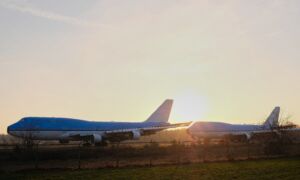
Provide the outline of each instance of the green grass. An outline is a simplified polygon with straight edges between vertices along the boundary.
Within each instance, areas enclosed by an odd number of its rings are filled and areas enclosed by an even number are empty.
[[[258,179],[300,179],[300,157],[297,158],[286,158],[278,159],[258,160],[234,162],[227,162],[207,163],[184,165],[177,166],[175,165],[148,167],[138,167],[107,169],[79,170],[47,170],[25,171],[10,173],[1,173],[0,179],[72,179],[70,180],[80,179],[149,179],[153,180],[158,179]]]

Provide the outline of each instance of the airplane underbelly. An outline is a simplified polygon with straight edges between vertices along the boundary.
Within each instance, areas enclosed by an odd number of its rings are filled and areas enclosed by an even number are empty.
[[[74,140],[73,137],[73,136],[77,135],[84,136],[90,135],[97,134],[101,136],[104,136],[104,132],[102,131],[14,131],[9,133],[14,136],[16,136],[22,138],[26,138],[34,140]]]
[[[205,138],[220,138],[224,136],[225,134],[226,136],[226,133],[220,132],[204,132],[202,133],[193,133],[193,135],[198,137]]]
[[[59,140],[60,138],[64,133],[63,131],[35,131],[31,133],[33,134],[32,139],[37,140]]]
[[[59,140],[60,138],[65,132],[61,131],[14,131],[9,133],[11,134],[11,135],[22,138],[26,138],[34,140]]]

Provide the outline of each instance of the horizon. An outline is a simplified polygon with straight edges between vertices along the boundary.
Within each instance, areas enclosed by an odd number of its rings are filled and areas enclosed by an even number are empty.
[[[0,44],[0,92],[1,96],[0,107],[0,134],[7,134],[6,127],[26,116],[65,117],[102,121],[145,121],[165,99],[175,99],[170,118],[170,122],[197,121],[213,121],[243,124],[258,124],[264,121],[276,105],[281,107],[281,119],[290,117],[290,122],[300,125],[300,117],[299,103],[300,97],[299,66],[300,26],[298,22],[300,14],[298,1],[228,1],[224,2],[204,0],[176,1],[106,1],[94,0],[90,1],[16,0],[2,0],[0,4],[1,39]]]

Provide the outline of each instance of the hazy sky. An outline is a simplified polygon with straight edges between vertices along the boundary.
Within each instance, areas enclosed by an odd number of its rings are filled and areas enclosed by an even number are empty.
[[[0,0],[0,133],[5,133],[7,126],[25,116],[57,116],[99,120],[143,121],[167,98],[174,98],[175,102],[171,118],[173,122],[189,120],[222,121],[234,123],[261,123],[276,105],[281,105],[283,112],[283,116],[292,115],[292,121],[300,125],[300,23],[300,1],[296,0],[232,0],[196,0],[192,1],[184,0],[127,0],[87,0]]]

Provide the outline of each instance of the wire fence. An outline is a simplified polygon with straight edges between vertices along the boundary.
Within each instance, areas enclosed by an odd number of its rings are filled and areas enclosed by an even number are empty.
[[[300,142],[290,142],[272,141],[256,143],[234,143],[204,144],[197,141],[171,141],[157,142],[151,141],[145,142],[139,141],[137,142],[131,142],[113,143],[104,147],[90,146],[86,146],[80,143],[65,144],[49,143],[41,143],[28,147],[21,144],[0,144],[0,169],[4,171],[13,171],[23,169],[48,169],[55,168],[66,169],[99,168],[115,167],[136,166],[150,166],[168,164],[181,164],[207,162],[220,161],[229,161],[264,158],[288,156],[295,156],[300,155]]]

